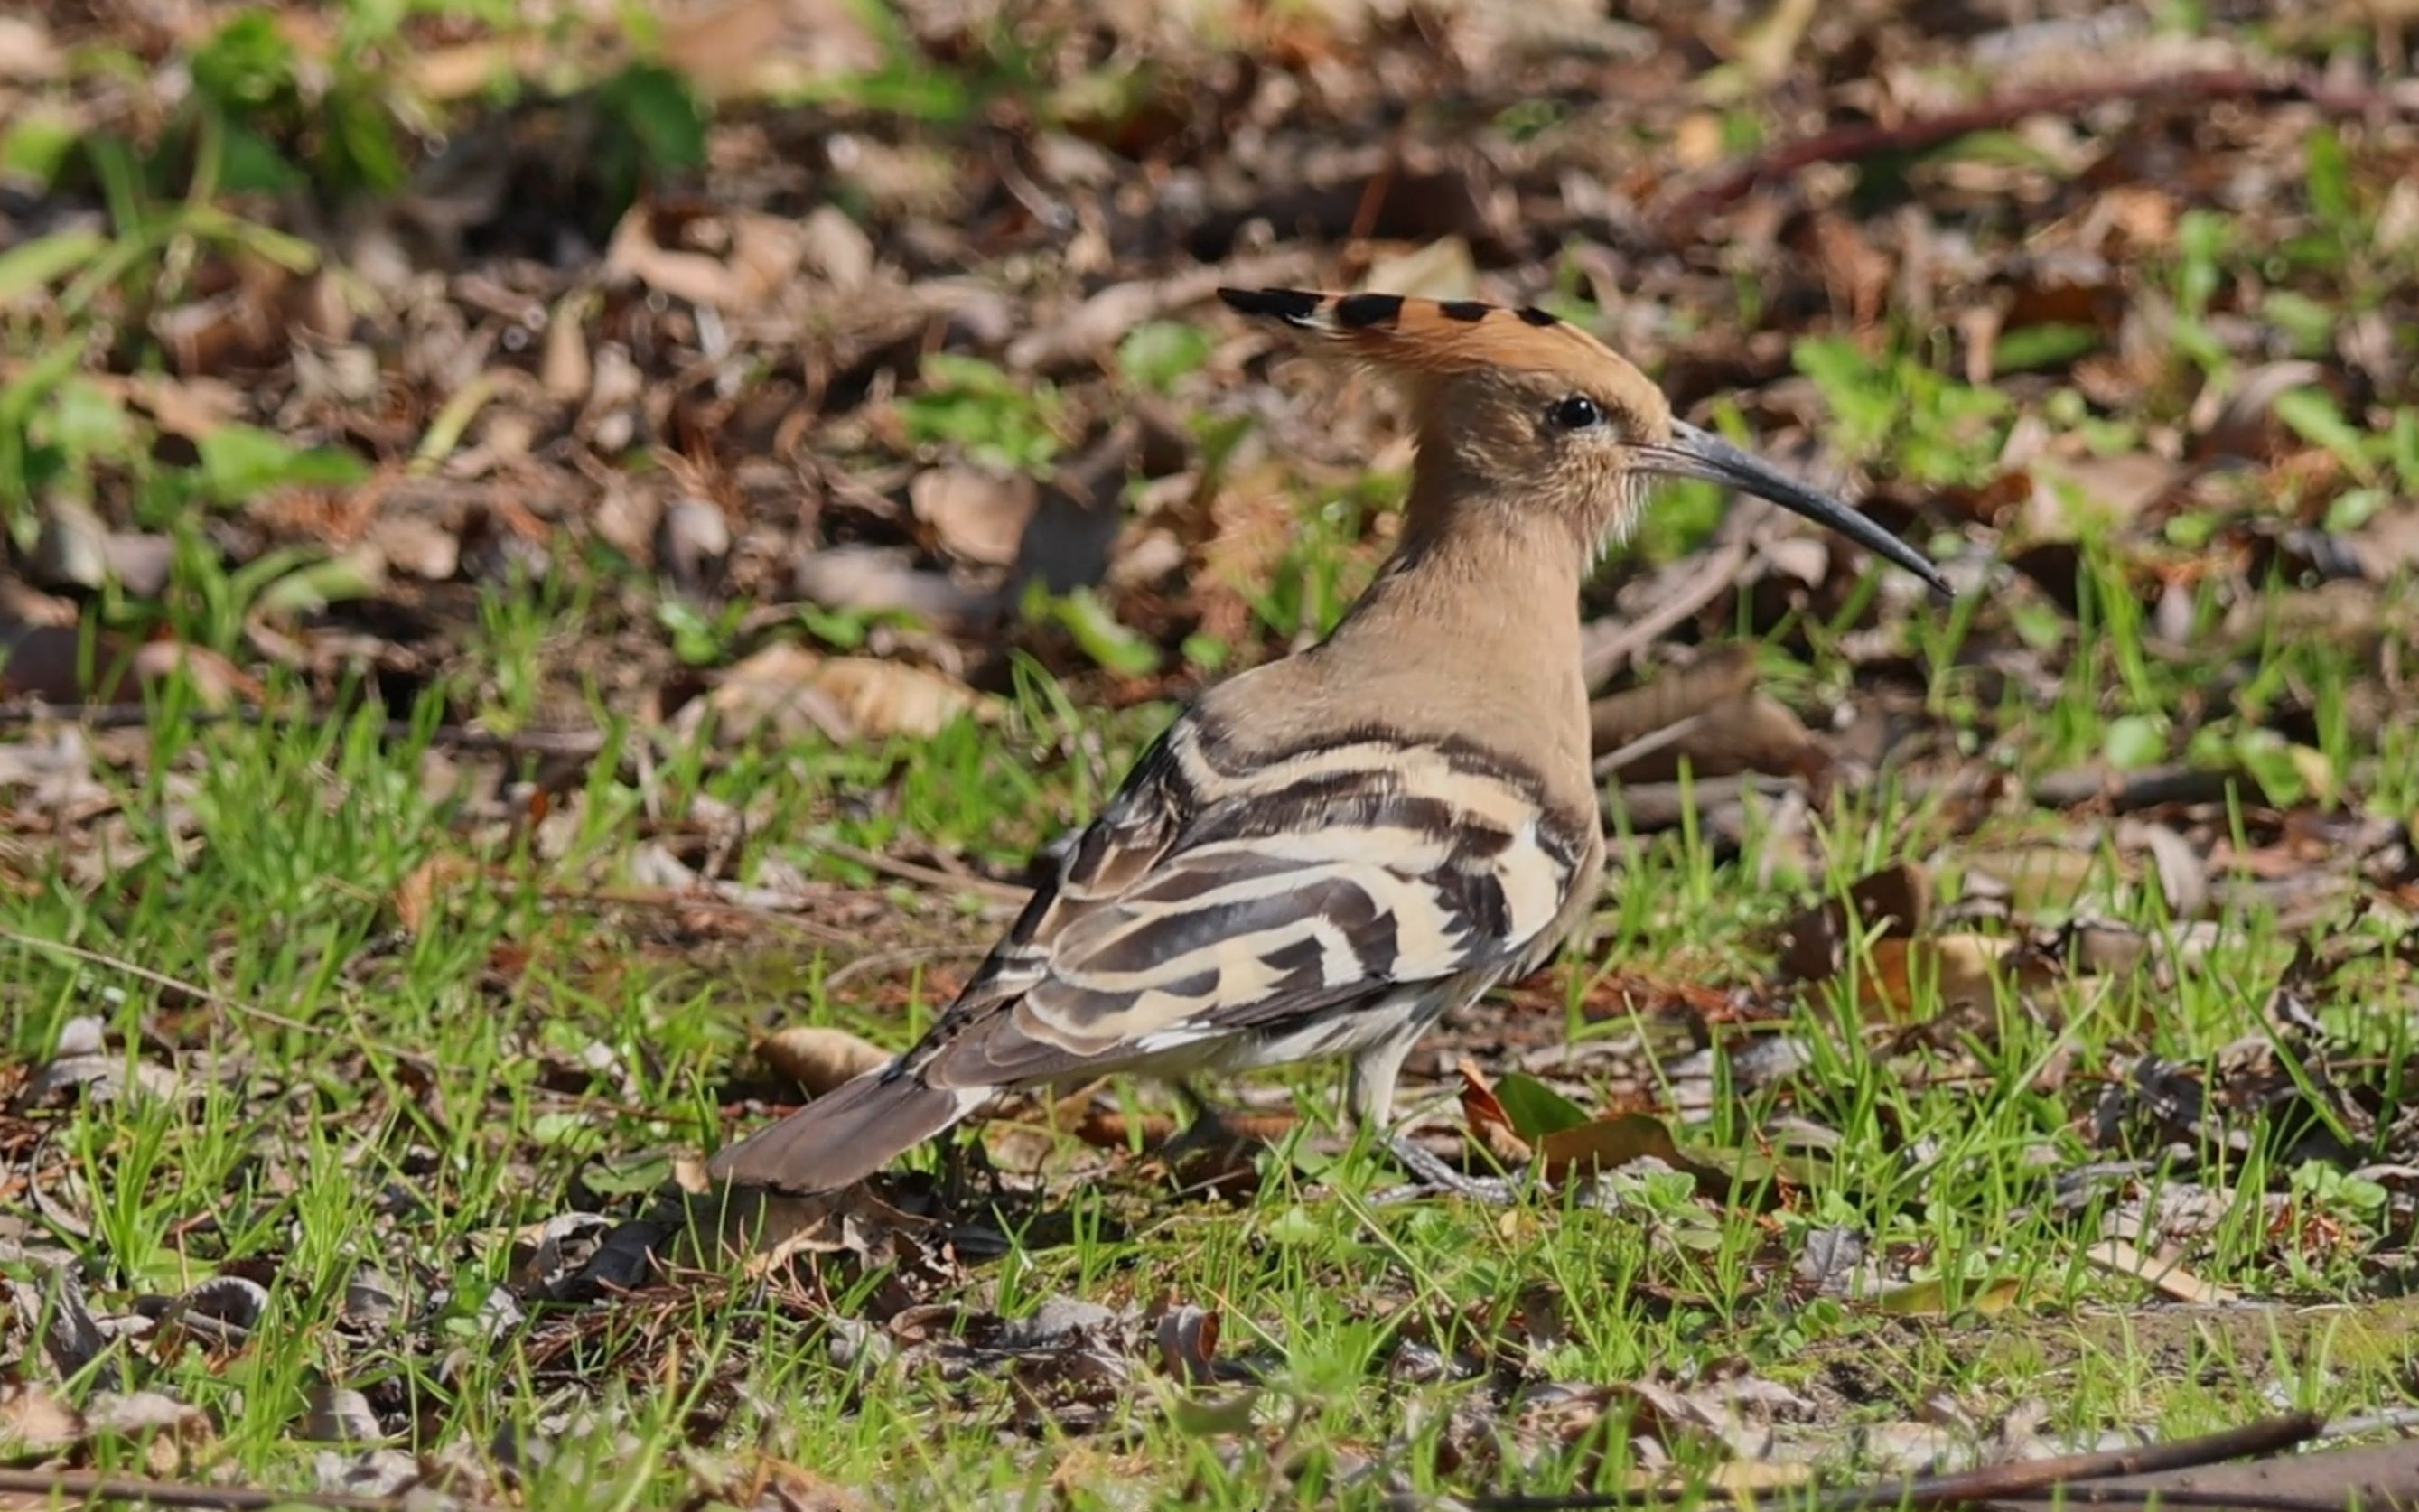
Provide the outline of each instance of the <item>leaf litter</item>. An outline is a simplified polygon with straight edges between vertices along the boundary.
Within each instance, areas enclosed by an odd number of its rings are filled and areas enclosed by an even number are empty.
[[[289,1252],[236,1235],[258,1196],[305,1189],[323,1150],[245,1033],[327,1040],[314,1075],[377,1086],[327,1136],[356,1151],[389,1146],[358,1194],[386,1248],[346,1271],[336,1329],[293,1421],[321,1489],[383,1497],[431,1485],[474,1501],[627,1430],[601,1382],[678,1371],[692,1298],[735,1287],[849,1367],[927,1380],[963,1421],[1117,1450],[1139,1403],[1163,1401],[1233,1468],[1246,1443],[1281,1459],[1303,1410],[1272,1382],[1277,1326],[1208,1296],[1025,1299],[1004,1309],[1001,1256],[1066,1242],[1067,1193],[1112,1197],[1109,1223],[1146,1231],[1171,1198],[1228,1212],[1304,1182],[1315,1191],[1333,1143],[1280,1088],[1237,1089],[1231,1130],[1268,1148],[1201,1167],[1114,1088],[1010,1107],[938,1175],[905,1172],[841,1200],[728,1201],[700,1179],[686,1125],[667,1128],[660,1052],[581,1038],[547,1012],[633,975],[764,1031],[733,1037],[718,1116],[757,1118],[872,1063],[980,946],[1078,807],[1053,798],[1002,834],[920,833],[913,742],[1019,742],[1050,767],[1115,776],[1102,738],[1030,710],[1021,669],[1048,671],[1071,708],[1143,717],[1206,676],[1298,644],[1348,601],[1391,544],[1403,418],[1375,389],[1239,334],[1206,307],[1219,284],[1289,282],[1549,302],[1615,337],[1698,415],[1738,419],[1810,475],[1855,479],[1888,526],[1941,547],[1970,608],[1928,646],[1903,587],[1764,512],[1681,498],[1589,591],[1593,723],[1617,859],[1749,862],[1780,907],[1709,946],[1674,898],[1604,937],[1647,943],[1503,992],[1427,1044],[1411,1081],[1460,1108],[1420,1126],[1471,1167],[1642,1226],[1658,1244],[1731,1254],[1725,1214],[1758,1225],[1740,1263],[1795,1300],[1866,1308],[1874,1327],[1951,1329],[2038,1304],[2038,1253],[1949,1253],[1919,1227],[1807,1211],[1838,1170],[1844,1056],[1897,1095],[2036,1098],[2026,1240],[2130,1285],[2137,1317],[2408,1286],[2419,1182],[2408,693],[2419,419],[2404,288],[2414,100],[2291,7],[2264,33],[2154,25],[2147,8],[1783,7],[1550,16],[1343,5],[1299,16],[1213,7],[1223,23],[1046,5],[1019,17],[1045,45],[1006,66],[959,8],[899,7],[894,31],[849,8],[742,0],[665,17],[653,66],[589,18],[550,39],[522,23],[418,15],[401,23],[397,77],[424,112],[329,135],[360,81],[324,24],[283,11],[100,17],[65,6],[0,23],[0,493],[19,569],[8,584],[0,882],[106,916],[145,856],[195,856],[229,832],[213,813],[214,717],[269,729],[367,715],[443,804],[387,886],[348,878],[390,933],[360,931],[321,964],[347,1007],[132,978],[107,956],[75,961],[13,1039],[0,1117],[1,1453],[45,1466],[138,1463],[154,1475],[206,1468],[209,1416],[178,1399],[188,1355],[224,1365],[304,1282]],[[2025,1458],[2039,1425],[1739,1368],[1687,1381],[1564,1376],[1568,1310],[1540,1292],[1475,1325],[1397,1282],[1356,1283],[1353,1304],[1398,1321],[1369,1369],[1394,1378],[1478,1380],[1434,1442],[1333,1449],[1336,1485],[1389,1485],[1431,1447],[1456,1485],[1585,1475],[1629,1444],[1642,1486],[1692,1468],[1709,1488]],[[85,1109],[247,1109],[240,1156],[160,1257],[115,1251],[112,1205],[171,1178],[94,1147]],[[527,1092],[467,1085],[349,1014],[409,978],[415,956],[479,925],[485,953],[462,1004],[538,1071]],[[172,162],[247,98],[260,179],[119,224],[106,152],[73,159],[74,138]],[[532,1435],[431,1440],[414,1377],[469,1379],[471,1350],[520,1350],[540,1394]],[[725,775],[804,748],[856,758],[804,811],[740,784],[674,803],[667,772]],[[708,1366],[689,1428],[700,1446],[765,1411],[740,1350]],[[822,1504],[831,1489],[769,1457],[694,1484],[754,1505]],[[2179,1041],[2184,988],[2232,973],[2257,1032]],[[798,963],[823,951],[874,1037],[784,1021],[811,992]],[[1986,1158],[1917,1123],[1883,1142],[1915,1181]],[[128,77],[223,82],[249,56],[254,97],[131,90],[85,46],[116,49]],[[484,1129],[513,1192],[464,1192],[452,1141]],[[319,760],[289,796],[339,808],[366,779]],[[641,795],[601,856],[598,771]],[[1697,1305],[1684,1273],[1637,1293],[1667,1310]],[[1914,349],[1892,322],[1928,323],[1937,346]]]

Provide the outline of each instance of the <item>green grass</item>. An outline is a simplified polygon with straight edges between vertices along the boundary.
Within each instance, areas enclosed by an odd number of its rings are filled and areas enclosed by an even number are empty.
[[[268,1285],[271,1311],[248,1349],[122,1347],[110,1367],[214,1412],[218,1472],[285,1484],[305,1473],[296,1425],[321,1380],[409,1405],[424,1445],[465,1444],[537,1504],[666,1506],[757,1452],[840,1483],[1034,1493],[1067,1451],[1074,1505],[1115,1505],[1130,1490],[1213,1506],[1375,1502],[1372,1457],[1417,1489],[1618,1485],[1631,1452],[1603,1402],[1541,1428],[1505,1384],[1681,1380],[1736,1360],[1810,1397],[1826,1425],[1904,1421],[1942,1393],[1980,1420],[2040,1397],[2056,1430],[2133,1423],[2196,1430],[2255,1411],[2266,1392],[2333,1408],[2405,1400],[2413,1351],[2391,1331],[2174,1313],[2081,1258],[2106,1201],[2058,1211],[2054,1178],[2083,1160],[2089,1094],[2039,1085],[2055,1058],[2095,1077],[2148,1052],[2194,1068],[2248,1033],[2294,944],[2257,911],[2228,912],[2216,951],[2163,989],[2138,974],[2009,994],[1930,1047],[1889,1033],[1847,992],[1810,988],[1764,1028],[1805,1047],[1800,1072],[1749,1089],[1716,1057],[1711,1114],[1684,1132],[1714,1149],[1758,1149],[1790,1118],[1832,1136],[1794,1166],[1801,1184],[1711,1201],[1685,1176],[1613,1176],[1610,1211],[1538,1187],[1507,1211],[1443,1199],[1382,1205],[1383,1160],[1291,1141],[1260,1157],[1258,1191],[1237,1203],[1177,1192],[1144,1160],[1010,1208],[1007,1253],[948,1265],[904,1240],[891,1278],[836,1255],[770,1287],[720,1265],[613,1304],[482,1314],[516,1275],[514,1233],[578,1206],[627,1216],[675,1157],[728,1137],[716,1108],[753,1021],[840,1023],[897,1044],[937,1003],[905,968],[826,994],[827,968],[875,941],[826,947],[765,921],[716,954],[665,947],[662,921],[596,900],[646,834],[674,832],[707,799],[763,817],[738,862],[813,860],[819,835],[878,852],[908,835],[1001,866],[1088,810],[1157,715],[1074,725],[1038,700],[998,735],[965,727],[871,751],[809,747],[750,753],[716,769],[676,753],[654,768],[652,801],[622,762],[600,759],[547,855],[425,789],[429,727],[397,737],[377,720],[206,724],[166,740],[119,779],[126,850],[98,893],[54,875],[0,910],[14,941],[60,940],[93,957],[11,943],[11,1053],[39,1065],[69,1018],[96,1013],[148,1064],[173,1046],[186,1094],[82,1102],[43,1117],[49,1178],[83,1193],[92,1290],[110,1303],[239,1273]],[[1595,967],[1750,980],[1770,927],[1819,895],[1810,878],[1681,831],[1635,842],[1570,992]],[[2363,1226],[2375,1221],[2374,1192],[2294,1174],[2275,1131],[2255,1136],[2188,1266],[2202,1279],[2280,1299],[2365,1295]],[[1155,1375],[1148,1321],[1132,1322],[1132,1380],[1088,1383],[1045,1354],[1020,1383],[948,1367],[954,1348],[978,1360],[985,1332],[1070,1296],[1124,1310],[1191,1304],[1219,1315],[1219,1353],[1258,1376],[1189,1396]],[[1883,792],[1830,820],[1831,882],[1948,839],[1938,820]],[[1854,1227],[1901,1273],[1899,1301],[1808,1297],[1787,1284],[1812,1228]],[[978,947],[997,920],[842,864],[815,871],[881,900],[874,933]],[[344,1321],[347,1284],[363,1263],[387,1272],[408,1320],[379,1332]],[[410,932],[394,900],[438,856],[476,859]],[[906,1340],[859,1319],[892,1288],[937,1307]],[[2104,901],[2145,931],[2165,928],[2157,889],[2132,886]],[[1286,1076],[1316,1128],[1332,1119],[1332,1073]],[[2072,755],[2090,733],[2054,722],[2016,769]],[[1653,1085],[1672,1072],[1631,1047],[1595,1064]],[[2383,1058],[2411,1056],[2408,1015],[2371,1026]],[[2364,1001],[2353,988],[2314,1005],[2349,1032]],[[140,1468],[137,1444],[103,1442],[96,1464]],[[1068,754],[1085,733],[1107,736],[1094,761]],[[1681,1463],[1710,1471],[1721,1455],[1698,1443]],[[1909,1020],[1943,1018],[1919,984]],[[2291,1194],[2282,1229],[2262,1193]],[[1582,1039],[1632,1031],[1574,1019]],[[543,1463],[497,1446],[546,1445]]]
[[[1332,450],[1260,460],[1212,319],[1179,310],[1050,385],[958,351],[884,378],[823,465],[881,471],[937,459],[1053,475],[1104,410],[1148,394],[1197,442],[1198,494],[1271,489],[1292,527],[1237,598],[1220,631],[1143,631],[1091,592],[1022,604],[1002,717],[918,737],[734,748],[633,728],[566,650],[648,636],[710,672],[776,634],[855,653],[914,625],[820,608],[751,630],[746,595],[695,603],[593,545],[491,584],[461,610],[416,708],[298,717],[325,688],[272,674],[261,720],[214,717],[183,679],[149,688],[148,743],[106,743],[89,791],[15,813],[0,887],[0,1341],[35,1337],[58,1255],[114,1321],[225,1276],[265,1287],[268,1312],[232,1347],[163,1323],[65,1377],[32,1349],[8,1370],[83,1405],[148,1388],[207,1412],[207,1431],[98,1431],[72,1452],[92,1468],[310,1488],[320,1452],[304,1424],[332,1387],[363,1394],[398,1447],[531,1507],[748,1507],[764,1480],[865,1488],[884,1504],[1375,1507],[1390,1493],[1618,1488],[1652,1472],[1701,1488],[1735,1457],[1628,1389],[1759,1378],[1796,1394],[1780,1435],[1837,1477],[1887,1471],[1858,1431],[2046,1408],[2046,1434],[2207,1430],[2289,1403],[2342,1412],[2419,1403],[2410,1205],[2395,1121],[2419,1067],[2405,881],[2364,881],[2314,903],[2259,883],[2285,812],[2307,824],[2300,870],[2350,873],[2352,823],[2419,816],[2419,740],[2367,654],[2289,577],[2196,579],[2180,645],[2149,610],[2162,579],[2281,520],[2345,532],[2419,489],[2419,403],[2367,381],[2279,397],[2275,431],[2340,471],[2213,476],[2153,522],[2071,506],[2076,581],[1999,581],[1942,611],[1882,606],[1877,579],[1827,609],[1739,609],[1769,692],[1810,712],[1887,694],[1937,743],[1937,761],[1846,783],[1811,817],[1763,795],[1735,825],[1615,826],[1616,866],[1584,945],[1436,1040],[1550,1113],[1651,1112],[1687,1169],[1632,1165],[1588,1184],[1524,1182],[1512,1204],[1389,1200],[1393,1165],[1337,1132],[1335,1068],[1274,1072],[1252,1089],[1302,1116],[1235,1184],[1208,1191],[1134,1128],[1122,1152],[1019,1125],[986,1132],[990,1161],[1045,1173],[939,1197],[942,1157],[923,1150],[826,1245],[771,1269],[668,1240],[671,1267],[625,1297],[557,1295],[608,1225],[684,1216],[681,1178],[785,1093],[750,1050],[765,1029],[812,1024],[906,1044],[995,936],[1033,854],[1098,810],[1184,685],[1113,709],[1095,691],[1179,664],[1232,669],[1331,625],[1370,577],[1407,479],[1348,467],[1364,415],[1259,439]],[[316,548],[231,558],[208,527],[281,487],[344,492],[369,471],[353,448],[241,423],[184,438],[120,381],[165,369],[145,324],[232,258],[311,270],[320,253],[270,224],[277,189],[360,202],[393,188],[424,111],[463,125],[480,103],[412,101],[382,72],[409,12],[514,28],[512,6],[345,7],[346,60],[329,70],[251,15],[200,43],[191,96],[146,138],[21,123],[0,133],[0,163],[101,213],[0,254],[0,522],[24,555],[61,499],[175,539],[168,589],[148,599],[102,584],[81,606],[85,627],[248,656],[254,634],[372,590]],[[2028,527],[1964,526],[2019,423],[2039,422],[2073,459],[2134,454],[2277,351],[2327,360],[2334,322],[2397,306],[2411,255],[2372,244],[2389,177],[2362,139],[2320,131],[2302,151],[2306,206],[2288,235],[2196,205],[2122,291],[2144,317],[2138,393],[2111,407],[2073,369],[2106,342],[2061,320],[2005,332],[1993,383],[1964,381],[1946,320],[1802,333],[1789,354],[1836,459],[1921,502],[1947,553],[2016,555]],[[2086,925],[2149,942],[2140,964],[1994,978],[1976,995],[1918,968],[1893,1004],[1896,941],[1855,937],[1834,979],[1775,979],[1790,921],[1891,864],[1925,865],[1954,907],[2026,850],[2077,864],[2004,918],[1927,932],[2034,937]],[[1068,80],[1019,27],[983,28],[946,70],[885,23],[877,69],[810,90],[855,132],[934,133],[1001,110],[1111,131],[1143,93],[1122,57]],[[2088,763],[2229,771],[2229,863],[2187,919],[2124,824],[1961,799],[1930,779],[1995,771],[2015,786]],[[605,121],[589,167],[597,242],[643,181],[701,170],[713,122],[642,47],[584,82]],[[2196,1212],[2180,1264],[2241,1304],[2180,1305],[2088,1253],[2130,1209]],[[1635,556],[1659,565],[1699,548],[1720,521],[1712,489],[1673,488],[1641,527]],[[604,749],[567,779],[537,755],[493,752],[569,702],[598,716]],[[111,1074],[20,1103],[75,1020],[105,1026]],[[1185,1384],[1163,1358],[1188,1308],[1216,1319],[1217,1381]],[[1999,135],[1855,170],[1877,203],[1943,161],[2008,151]],[[1816,291],[1733,270],[1739,325],[1799,318]],[[2151,1065],[2213,1092],[2204,1116],[2158,1117],[2129,1088]],[[1595,128],[1560,95],[1491,114],[1528,142]],[[2372,590],[2378,640],[2409,655],[2408,574]],[[1799,1264],[1848,1232],[1871,1273],[1827,1288]],[[446,407],[408,455],[425,471],[456,449],[468,411]],[[779,908],[667,886],[665,856],[716,883],[763,886]],[[1108,1309],[1088,1335],[1011,1340],[1073,1300]],[[146,67],[104,48],[73,60],[75,88]],[[1581,266],[1565,258],[1550,305],[1596,318]],[[1406,1099],[1456,1122],[1450,1058]],[[1116,1085],[1102,1111],[1166,1114],[1163,1088]],[[1718,301],[1668,310],[1673,334],[1719,327]],[[1739,107],[1721,130],[1742,150],[1778,127]],[[1959,234],[2022,239],[1980,211]]]

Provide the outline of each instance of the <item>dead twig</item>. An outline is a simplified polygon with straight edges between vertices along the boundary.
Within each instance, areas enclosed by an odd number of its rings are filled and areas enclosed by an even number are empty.
[[[954,872],[896,858],[834,840],[822,840],[815,842],[825,853],[882,873],[933,887],[978,894],[1000,902],[1023,905],[1031,896],[1031,889],[997,882],[970,873]]]
[[[429,729],[430,743],[450,748],[501,753],[560,756],[593,756],[602,752],[608,736],[602,730],[535,730],[506,733],[470,726],[445,724]],[[0,704],[0,729],[54,722],[107,730],[145,727],[156,717],[156,711],[145,704],[122,702],[56,703],[32,702]],[[282,720],[299,721],[334,717],[331,710],[285,711],[244,705],[222,710],[193,710],[178,716],[189,727],[229,722],[264,725]],[[384,720],[384,735],[391,740],[409,739],[420,732],[411,720]]]
[[[1597,687],[1623,664],[1741,580],[1757,548],[1748,539],[1734,539],[1706,553],[1686,585],[1657,605],[1652,611],[1587,646],[1582,652],[1582,677],[1587,687]]]
[[[320,1037],[336,1038],[337,1031],[248,1004],[191,982],[116,957],[62,942],[46,939],[0,926],[0,940],[44,951],[120,973],[209,1005],[279,1027]]]
[[[1667,224],[1682,226],[1741,197],[1756,186],[1819,163],[1854,162],[1886,153],[1917,151],[1977,131],[2003,129],[2036,114],[2071,116],[2111,101],[2190,105],[2239,100],[2309,103],[2332,115],[2358,115],[2388,99],[2375,90],[2339,88],[2305,72],[2281,76],[2242,70],[2208,70],[2149,80],[2113,79],[2093,84],[2017,93],[1959,110],[1887,124],[1862,124],[1831,129],[1761,152],[1672,204]]]
[[[269,1507],[319,1507],[334,1512],[397,1512],[412,1504],[401,1496],[372,1496],[350,1493],[275,1491],[258,1488],[160,1481],[92,1472],[0,1469],[0,1495],[42,1497],[57,1504],[88,1506],[102,1504],[123,1504],[230,1512]],[[456,1502],[450,1504],[466,1507],[476,1504]]]
[[[2131,1505],[2154,1498],[2175,1504],[2273,1506],[2274,1512],[2303,1512],[2307,1502],[2222,1492],[2198,1493],[2193,1488],[2094,1487],[2089,1482],[2210,1466],[2229,1460],[2270,1456],[2319,1436],[2326,1424],[2319,1413],[2300,1412],[2199,1437],[2115,1450],[1998,1463],[1953,1473],[1898,1480],[1821,1493],[1808,1504],[1812,1512],[1871,1512],[1898,1507],[1923,1512],[1996,1502],[2045,1500],[2055,1492],[2071,1504]],[[1687,1498],[1610,1492],[1559,1495],[1514,1494],[1473,1498],[1469,1504],[1494,1512],[1561,1512],[1611,1506],[1652,1507],[1680,1505]]]

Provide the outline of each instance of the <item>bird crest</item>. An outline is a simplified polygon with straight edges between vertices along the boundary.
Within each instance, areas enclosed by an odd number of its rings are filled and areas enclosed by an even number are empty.
[[[1437,374],[1468,373],[1492,369],[1562,372],[1583,378],[1607,363],[1633,374],[1637,369],[1585,331],[1534,306],[1509,307],[1477,301],[1441,301],[1373,292],[1339,294],[1284,288],[1220,288],[1220,299],[1241,314],[1278,321],[1383,366]]]

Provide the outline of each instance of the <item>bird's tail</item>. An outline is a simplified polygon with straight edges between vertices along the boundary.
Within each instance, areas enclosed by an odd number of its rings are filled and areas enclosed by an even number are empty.
[[[710,1179],[798,1194],[831,1192],[862,1180],[898,1155],[954,1126],[987,1100],[986,1090],[933,1087],[914,1070],[892,1066],[869,1072],[823,1095],[778,1122],[716,1152],[707,1163]]]

